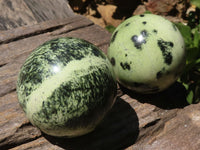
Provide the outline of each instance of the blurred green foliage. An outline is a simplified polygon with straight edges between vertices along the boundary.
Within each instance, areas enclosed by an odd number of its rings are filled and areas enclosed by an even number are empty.
[[[200,0],[190,0],[190,3],[198,7],[199,9],[200,7]]]
[[[200,101],[200,25],[199,25],[192,29],[188,26],[179,23],[175,25],[178,27],[184,38],[186,49],[186,66],[184,71],[179,80],[185,87],[187,91],[187,99],[188,103],[196,103]]]
[[[176,23],[176,25],[179,29],[184,39],[186,48],[186,66],[184,71],[179,80],[185,87],[187,91],[187,99],[188,103],[193,104],[191,103],[196,103],[200,102],[200,11],[199,7],[196,7],[196,10],[192,12],[191,11],[187,18],[188,22],[187,25],[183,25],[182,23]],[[193,0],[193,2],[197,2],[194,4],[200,4],[200,2],[199,0],[197,1]]]

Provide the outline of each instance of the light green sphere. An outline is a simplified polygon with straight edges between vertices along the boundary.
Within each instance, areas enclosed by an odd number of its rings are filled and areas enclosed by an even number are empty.
[[[140,15],[134,16],[126,20],[117,27],[113,33],[108,51],[108,57],[113,67],[115,75],[119,83],[128,88],[137,92],[144,93],[153,93],[161,91],[169,87],[173,83],[175,82],[180,75],[185,65],[185,47],[184,40],[181,34],[176,26],[172,23],[166,19],[160,16],[151,14]]]

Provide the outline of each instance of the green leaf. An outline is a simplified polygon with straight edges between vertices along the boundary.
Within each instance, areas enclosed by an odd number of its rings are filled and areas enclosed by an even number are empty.
[[[190,3],[194,5],[199,8],[200,8],[200,1],[198,0],[190,0]]]
[[[199,57],[200,57],[200,35],[199,31],[200,29],[200,25],[197,26],[193,29],[192,29],[188,26],[184,25],[181,23],[176,23],[177,28],[178,28],[182,35],[184,39],[186,46],[186,50],[187,56],[186,61],[187,59],[187,64],[191,64],[194,61]]]
[[[200,58],[198,58],[195,62],[196,64],[200,64]]]
[[[190,105],[191,103],[192,105],[194,94],[192,90],[188,93],[187,97],[187,101]]]
[[[109,25],[104,28],[109,31],[111,33],[113,33],[115,29],[115,27],[111,25]]]
[[[196,60],[199,56],[199,48],[194,47],[192,48],[186,48],[186,53],[187,53],[186,57],[187,63],[188,64],[194,61],[196,61]]]
[[[190,27],[185,25],[181,23],[175,23],[175,24],[181,33],[184,39],[186,46],[186,48],[191,47],[192,43],[191,28]]]
[[[189,85],[185,83],[182,83],[186,90],[190,89],[189,88]]]
[[[199,29],[199,25],[197,26],[192,30],[193,36],[194,37],[193,40],[193,46],[198,48],[200,45],[200,36]]]

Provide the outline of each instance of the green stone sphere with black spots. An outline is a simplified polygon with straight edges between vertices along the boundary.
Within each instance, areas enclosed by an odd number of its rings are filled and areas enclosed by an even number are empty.
[[[144,94],[152,93],[156,93],[166,89],[178,79],[184,68],[185,64],[185,47],[184,40],[180,32],[176,26],[171,22],[164,18],[160,16],[152,14],[144,14],[142,15],[137,15],[129,18],[120,24],[115,30],[112,35],[109,48],[108,49],[108,57],[113,67],[115,76],[119,83],[125,87],[131,90]]]
[[[110,62],[102,51],[92,44],[84,40],[76,38],[67,37],[65,38],[60,38],[49,41],[40,46],[33,51],[22,66],[18,76],[17,87],[17,91],[19,102],[23,109],[27,117],[33,125],[37,127],[46,134],[59,137],[73,137],[83,135],[92,131],[104,117],[114,103],[116,95],[116,83]]]

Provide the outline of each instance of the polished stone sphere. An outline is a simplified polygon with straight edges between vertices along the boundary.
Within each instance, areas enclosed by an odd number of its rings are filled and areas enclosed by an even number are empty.
[[[35,49],[27,59],[21,68],[18,78],[17,85],[17,91],[19,102],[31,123],[40,129],[45,133],[54,136],[62,136],[73,137],[82,135],[92,131],[103,118],[105,115],[111,108],[114,102],[116,94],[116,80],[114,79],[111,65],[104,53],[95,46],[87,41],[75,38],[65,37],[67,38],[59,38],[47,42]]]
[[[167,88],[176,81],[182,72],[185,65],[185,47],[184,40],[181,34],[176,26],[172,23],[166,19],[160,16],[151,14],[144,14],[140,15],[134,16],[126,20],[117,27],[113,33],[111,38],[110,45],[108,49],[108,57],[112,65],[114,70],[115,76],[119,83],[127,88],[140,93],[154,93],[159,92]]]

